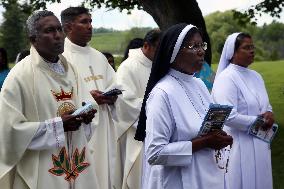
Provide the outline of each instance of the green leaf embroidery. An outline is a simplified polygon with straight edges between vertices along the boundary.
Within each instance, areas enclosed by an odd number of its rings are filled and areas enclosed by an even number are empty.
[[[53,155],[52,154],[53,165],[56,167],[62,167],[61,162],[57,160],[59,159],[55,156]]]
[[[78,149],[76,149],[73,156],[74,157],[74,161],[75,167],[79,164],[79,154]]]
[[[66,170],[71,171],[70,166],[70,160],[66,158],[65,163]]]
[[[81,163],[77,168],[78,173],[80,173],[90,165],[87,163]]]
[[[60,175],[64,174],[64,170],[61,168],[56,167],[51,169],[48,171],[58,176],[62,176]]]
[[[79,151],[77,148],[73,154],[71,159],[71,157],[69,158],[66,152],[66,148],[64,146],[60,151],[58,155],[58,156],[52,154],[52,159],[54,167],[48,170],[51,174],[58,176],[62,176],[63,174],[67,175],[65,176],[65,180],[69,182],[70,181],[73,179],[74,181],[79,175],[79,173],[83,172],[90,164],[87,162],[83,162],[85,159],[85,146],[82,150],[80,154]],[[69,160],[73,159],[72,160],[72,161]]]
[[[82,151],[80,155],[80,163],[84,162],[85,158],[85,146],[82,150]]]

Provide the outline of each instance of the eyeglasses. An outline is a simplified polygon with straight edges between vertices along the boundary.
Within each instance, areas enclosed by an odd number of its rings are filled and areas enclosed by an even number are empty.
[[[185,46],[184,48],[191,49],[189,50],[197,51],[201,49],[203,49],[205,52],[207,49],[207,43],[205,42],[201,43],[197,43],[192,45]]]
[[[247,50],[254,50],[255,48],[255,46],[253,45],[248,45],[241,47],[242,49]]]

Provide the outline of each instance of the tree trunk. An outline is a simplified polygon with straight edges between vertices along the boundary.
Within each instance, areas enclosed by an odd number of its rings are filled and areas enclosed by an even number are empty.
[[[208,48],[205,55],[205,59],[208,64],[211,65],[211,56],[212,54],[211,49],[211,45],[209,36],[207,32],[205,22],[201,11],[196,0],[140,0],[140,4],[142,5],[144,10],[151,15],[162,31],[166,29],[172,25],[179,23],[185,23],[192,24],[196,26],[203,31],[203,40],[208,43]]]

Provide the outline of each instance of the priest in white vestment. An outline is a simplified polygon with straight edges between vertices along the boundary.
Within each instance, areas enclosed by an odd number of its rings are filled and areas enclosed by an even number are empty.
[[[250,35],[243,33],[236,33],[229,35],[225,43],[218,67],[217,73],[213,88],[212,94],[214,102],[234,106],[233,110],[226,123],[225,129],[229,134],[233,136],[234,142],[231,151],[229,161],[228,172],[226,175],[226,182],[229,189],[273,189],[272,179],[271,156],[271,150],[269,144],[248,134],[248,130],[251,124],[256,120],[257,116],[261,115],[266,119],[267,127],[271,127],[274,121],[272,110],[264,83],[260,74],[255,71],[247,67],[253,62],[254,56],[254,47],[252,39]]]
[[[79,76],[83,79],[86,90],[82,92],[88,95],[91,91],[96,93],[95,95],[99,97],[99,101],[96,100],[99,106],[97,108],[98,112],[95,117],[94,121],[97,126],[96,131],[90,142],[91,144],[89,145],[92,150],[95,161],[95,168],[99,183],[101,189],[110,189],[113,177],[116,148],[116,139],[114,126],[111,113],[111,109],[108,104],[113,104],[117,98],[113,97],[105,97],[100,93],[107,90],[113,82],[115,73],[105,57],[102,53],[91,47],[88,43],[91,39],[92,35],[92,26],[91,24],[92,20],[87,8],[82,7],[70,7],[61,12],[61,21],[67,36],[65,40],[65,49],[63,54],[66,58],[75,68],[78,72]],[[95,101],[90,95],[88,101]]]
[[[132,49],[129,50],[128,58],[122,62],[117,71],[115,84],[118,88],[123,89],[123,94],[118,99],[115,104],[117,113],[117,120],[116,125],[118,140],[118,153],[116,159],[115,188],[120,189],[137,189],[141,188],[142,166],[142,156],[143,152],[142,149],[143,143],[134,139],[139,115],[145,91],[150,73],[151,72],[152,62],[159,40],[161,34],[160,30],[155,29],[149,31],[144,38],[144,44],[142,48]]]
[[[31,54],[14,66],[6,79],[3,86],[0,97],[0,111],[2,118],[0,124],[0,180],[10,178],[6,184],[0,187],[4,189],[53,189],[64,188],[75,189],[98,188],[97,180],[95,170],[93,167],[94,161],[90,154],[90,150],[87,144],[91,137],[94,130],[90,124],[83,123],[90,123],[94,113],[75,116],[67,113],[81,107],[81,104],[84,100],[81,93],[82,89],[81,81],[71,65],[67,62],[65,58],[59,54],[63,52],[64,44],[63,32],[59,21],[53,13],[49,11],[39,11],[31,15],[27,21],[27,25],[29,36],[32,46],[30,50]]]
[[[149,80],[147,86],[135,137],[138,140],[143,140],[145,136],[145,157],[144,161],[142,189],[196,189],[205,188],[220,189],[224,188],[224,170],[220,169],[216,160],[217,151],[227,146],[232,144],[232,137],[221,131],[215,131],[211,132],[206,135],[198,136],[199,131],[204,117],[212,100],[206,87],[200,79],[193,77],[194,73],[200,70],[204,61],[205,50],[207,49],[206,43],[202,39],[200,31],[194,26],[181,23],[173,26],[164,32],[154,60]]]

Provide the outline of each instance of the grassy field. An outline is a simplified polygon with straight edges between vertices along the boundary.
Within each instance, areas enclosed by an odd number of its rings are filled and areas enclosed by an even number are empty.
[[[273,175],[274,189],[284,189],[284,129],[284,71],[284,60],[280,61],[262,62],[257,62],[251,65],[251,69],[255,70],[262,75],[266,86],[275,117],[276,121],[279,125],[279,129],[275,139],[272,144],[272,161]],[[217,65],[213,63],[212,68],[216,70]]]
[[[124,31],[120,31],[122,32],[104,33],[98,33],[93,35],[90,45],[95,48],[102,52],[105,51],[109,52],[113,54],[122,54],[124,51],[124,47],[123,45],[125,41],[127,38],[128,32]]]

